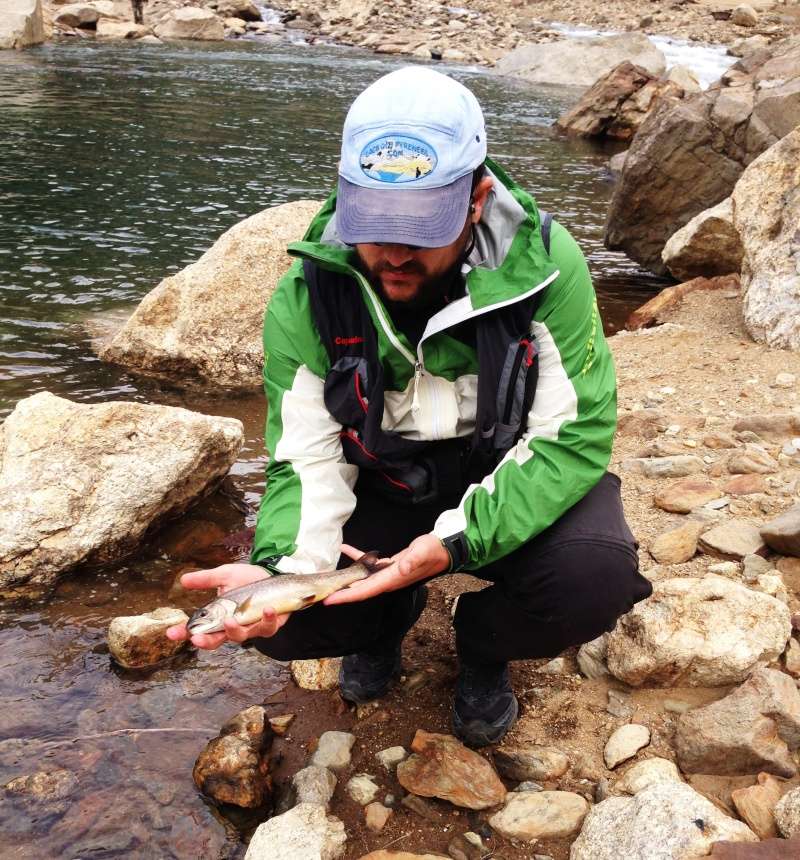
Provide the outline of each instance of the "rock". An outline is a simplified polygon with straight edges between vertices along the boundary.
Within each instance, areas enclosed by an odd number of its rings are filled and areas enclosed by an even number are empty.
[[[703,528],[702,524],[695,522],[689,522],[677,528],[661,534],[654,541],[649,550],[654,559],[661,564],[670,564],[683,563],[691,559],[697,551],[698,538]]]
[[[247,808],[261,807],[269,798],[271,786],[269,781],[267,756],[273,740],[273,734],[267,718],[265,708],[261,706],[253,706],[244,710],[223,725],[219,736],[211,740],[197,759],[193,771],[193,778],[196,786],[202,793],[220,803],[227,803]]]
[[[245,21],[260,22],[262,19],[260,10],[252,0],[219,0],[216,4],[216,11],[219,16],[235,18]]]
[[[754,444],[746,444],[744,450],[731,454],[726,463],[728,470],[731,474],[770,474],[778,471],[778,464],[761,445]]]
[[[541,839],[572,837],[578,832],[590,806],[583,797],[574,793],[562,791],[543,791],[541,792],[513,792],[508,795],[503,809],[489,817],[489,825],[506,838],[531,843]]]
[[[281,736],[285,735],[290,725],[295,719],[295,714],[286,714],[284,715],[279,715],[269,718],[269,722],[275,734]]]
[[[494,762],[500,774],[512,780],[553,780],[563,775],[569,767],[569,758],[557,748],[536,744],[515,744],[505,743],[494,751]]]
[[[694,455],[676,455],[678,456],[651,458],[635,458],[624,461],[622,465],[623,470],[639,472],[650,478],[683,477],[695,474],[704,470],[704,464],[701,458]]]
[[[293,679],[300,688],[308,690],[329,690],[338,687],[341,658],[322,658],[318,659],[298,660],[291,661],[290,668]]]
[[[389,851],[384,849],[380,849],[361,856],[358,860],[449,860],[451,859],[443,855],[426,853],[422,854],[413,853],[402,851]]]
[[[224,36],[224,29],[222,20],[209,9],[186,6],[181,8],[170,10],[155,28],[155,33],[161,40],[222,40]]]
[[[244,860],[298,860],[305,857],[311,860],[333,860],[343,855],[347,838],[343,822],[333,816],[327,815],[324,807],[302,802],[285,813],[272,818],[258,826],[250,842]]]
[[[603,634],[595,639],[583,644],[578,650],[577,661],[581,673],[592,680],[609,675],[606,663],[606,634]]]
[[[563,657],[556,657],[547,662],[547,663],[539,668],[540,672],[551,675],[568,674],[570,670],[568,661]]]
[[[6,783],[3,787],[6,794],[20,796],[59,810],[66,809],[66,799],[71,796],[78,787],[78,779],[72,772],[62,769],[47,771],[40,771],[29,775],[17,777]]]
[[[355,774],[346,784],[345,789],[352,800],[362,806],[366,806],[374,800],[380,790],[379,786],[374,781],[374,779],[370,774]]]
[[[223,23],[226,31],[226,35],[234,35],[238,36],[243,35],[247,32],[247,27],[245,21],[239,18],[229,17],[224,19]]]
[[[626,154],[626,150],[618,153],[611,157],[607,163],[607,169],[612,179],[616,180],[624,168]]]
[[[506,795],[506,789],[489,763],[478,754],[468,749],[452,736],[417,730],[412,745],[413,755],[397,766],[397,779],[406,790],[424,797],[437,797],[448,801],[457,806],[472,809],[484,809],[501,803]]]
[[[233,226],[197,261],[176,274],[165,279],[145,297],[119,332],[99,349],[100,358],[139,372],[188,382],[199,381],[205,386],[241,390],[261,390],[263,355],[262,330],[264,310],[278,281],[291,263],[285,249],[289,242],[300,239],[320,205],[311,201],[299,201],[269,208]]]
[[[140,44],[157,45],[163,44],[162,40],[158,39],[155,35],[144,35],[139,40]]]
[[[608,690],[608,703],[606,709],[607,713],[624,721],[628,722],[632,716],[633,710],[630,705],[630,695],[620,690],[612,688]]]
[[[620,618],[615,629],[608,636],[608,667],[613,675],[632,686],[717,686],[740,683],[756,668],[775,660],[784,650],[791,628],[788,607],[773,598],[716,575],[710,574],[701,579],[675,578],[654,583],[654,594]]]
[[[111,40],[142,39],[150,34],[150,28],[144,25],[137,24],[132,22],[125,22],[115,21],[104,18],[98,21],[96,31],[97,38],[103,40]]]
[[[355,742],[355,736],[349,733],[338,731],[326,731],[320,737],[317,748],[312,756],[310,763],[317,766],[330,768],[335,771],[343,769],[350,764],[352,748]]]
[[[794,389],[797,383],[797,378],[793,373],[782,372],[777,374],[773,383],[772,386],[777,388]]]
[[[800,123],[800,36],[793,36],[735,64],[720,80],[705,91],[677,101],[658,102],[641,126],[629,148],[623,172],[614,187],[607,218],[604,240],[608,248],[624,251],[628,256],[661,275],[667,272],[660,255],[668,239],[696,215],[730,196],[746,166]],[[736,196],[733,201],[734,225],[742,239],[744,250],[743,271],[749,271],[749,255],[760,255],[760,244],[766,256],[774,255],[775,241],[768,239],[769,230],[777,227],[776,215],[782,193],[778,185],[790,179],[790,163],[781,159],[786,171],[781,180],[777,169],[755,183],[770,202],[748,227],[758,195],[753,195],[753,204],[742,214]],[[795,203],[790,203],[779,243],[784,249],[797,218],[789,217]],[[792,269],[786,256],[784,274],[770,291],[774,296],[791,294],[783,284]],[[747,274],[742,283],[751,283]]]
[[[750,416],[737,420],[733,427],[734,431],[739,433],[752,432],[765,440],[777,441],[800,434],[800,415],[786,414],[782,415],[760,415]]]
[[[629,61],[657,76],[664,73],[666,65],[664,56],[643,33],[626,33],[617,35],[597,38],[567,38],[552,42],[520,45],[496,63],[495,69],[498,73],[522,78],[534,83],[558,84],[577,87],[589,87],[624,61]]]
[[[760,668],[755,670],[747,681],[721,700],[688,712],[679,718],[676,733],[676,748],[679,766],[683,772],[711,774],[732,774],[751,773],[761,770],[781,776],[795,776],[797,769],[790,753],[800,745],[800,694],[790,676],[776,670]]]
[[[604,747],[604,760],[607,768],[612,769],[621,763],[635,756],[638,751],[650,743],[650,730],[645,726],[637,724],[626,724],[617,729],[611,736]]]
[[[715,843],[710,856],[719,860],[795,860],[800,852],[800,839],[796,838],[791,840],[775,839],[766,840],[753,845],[740,843],[722,842]]]
[[[112,0],[92,0],[92,2],[79,2],[71,3],[58,7],[53,19],[53,23],[56,27],[69,28],[81,28],[94,29],[100,19],[118,19],[119,15]]]
[[[604,137],[628,141],[635,133],[650,110],[656,99],[663,98],[680,99],[683,95],[683,90],[678,84],[660,79],[643,68],[628,61],[624,61],[597,80],[581,97],[577,104],[556,120],[555,127],[568,135],[583,137]]]
[[[671,760],[655,757],[638,762],[629,768],[615,786],[618,791],[628,794],[633,795],[655,783],[667,781],[678,782],[683,781],[677,766]]]
[[[657,492],[654,497],[654,502],[657,507],[670,512],[681,513],[688,513],[710,501],[721,497],[722,493],[712,480],[702,477],[691,477],[672,482]]]
[[[738,443],[735,437],[731,433],[717,432],[705,435],[702,441],[704,446],[713,450],[732,448],[737,447]]]
[[[41,0],[0,0],[0,49],[22,49],[43,43],[45,39]]]
[[[758,554],[763,552],[765,548],[758,528],[751,523],[740,519],[732,519],[710,529],[702,534],[699,540],[699,546],[702,551],[716,557],[731,560],[740,560],[750,554]]]
[[[297,804],[314,804],[328,808],[337,784],[337,778],[328,768],[316,765],[309,765],[294,774],[292,781]]]
[[[794,678],[800,678],[800,644],[795,638],[790,638],[784,656],[784,663],[786,671]]]
[[[744,249],[742,282],[745,293],[743,312],[746,329],[755,340],[773,347],[800,350],[800,248],[796,234],[796,224],[800,222],[800,196],[796,192],[800,182],[800,127],[789,133],[748,165],[733,190],[734,224],[741,236]],[[793,80],[800,101],[800,69]]]
[[[728,495],[740,496],[766,492],[767,488],[767,483],[761,474],[740,474],[725,483],[723,487],[723,492]]]
[[[782,836],[788,839],[800,834],[800,788],[794,788],[793,790],[784,795],[776,805],[774,809],[774,814],[776,825]]]
[[[454,860],[484,860],[489,852],[485,844],[479,835],[469,831],[452,839],[448,845],[448,856]]]
[[[625,326],[627,330],[634,331],[650,326],[662,321],[664,317],[681,305],[685,296],[693,292],[704,290],[739,290],[739,277],[735,273],[713,278],[694,278],[681,284],[664,289],[654,297],[631,313],[626,321]]]
[[[683,783],[667,781],[653,784],[631,797],[612,797],[593,807],[586,817],[580,834],[572,846],[569,860],[619,860],[624,857],[633,858],[657,857],[661,860],[687,860],[708,855],[714,843],[723,840],[738,842],[757,842],[757,837],[746,825],[725,815],[707,799]]]
[[[392,810],[378,802],[371,802],[365,808],[365,822],[367,829],[373,832],[379,832],[383,829],[392,813]]]
[[[376,757],[386,770],[390,773],[394,772],[398,764],[406,759],[409,754],[404,747],[400,746],[390,747],[376,753]]]
[[[770,548],[779,553],[789,556],[800,557],[800,505],[796,505],[783,514],[763,526],[760,531],[760,535]]]
[[[728,48],[728,54],[737,57],[744,57],[769,47],[770,42],[766,37],[759,35],[744,37],[735,40]]]
[[[732,799],[738,813],[745,822],[756,834],[762,840],[779,836],[773,814],[775,806],[782,796],[781,783],[774,777],[766,773],[759,773],[756,785],[732,791]]]
[[[186,648],[188,643],[184,641],[175,642],[166,638],[166,631],[168,627],[188,622],[189,616],[180,609],[163,607],[141,615],[116,617],[111,621],[108,631],[108,644],[111,654],[118,663],[125,668],[134,669],[153,666],[173,656]]]
[[[730,19],[733,24],[744,27],[755,27],[758,23],[758,16],[756,12],[751,6],[743,4],[735,8]]]
[[[0,589],[51,586],[61,575],[81,564],[97,564],[116,560],[138,549],[143,535],[161,521],[185,511],[194,501],[215,487],[235,461],[243,440],[242,424],[235,419],[203,415],[179,408],[113,401],[92,405],[75,404],[44,391],[19,402],[0,428],[0,460],[4,465],[0,481]]]
[[[743,249],[738,232],[733,225],[732,200],[730,196],[717,205],[701,212],[673,234],[666,243],[661,253],[663,263],[675,278],[684,281],[701,276],[708,277],[737,273],[741,270]]]
[[[683,90],[684,94],[693,94],[701,91],[702,87],[699,80],[694,72],[686,66],[678,65],[674,65],[668,72],[665,79],[674,83]]]

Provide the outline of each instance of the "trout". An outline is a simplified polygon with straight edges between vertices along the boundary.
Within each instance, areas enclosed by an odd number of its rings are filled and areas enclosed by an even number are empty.
[[[290,613],[306,608],[386,567],[390,562],[380,563],[378,552],[364,553],[355,563],[341,570],[306,575],[286,574],[273,575],[227,591],[211,602],[194,612],[187,625],[190,635],[224,631],[224,619],[231,618],[241,625],[251,625],[261,619],[264,608],[271,608],[278,614]]]

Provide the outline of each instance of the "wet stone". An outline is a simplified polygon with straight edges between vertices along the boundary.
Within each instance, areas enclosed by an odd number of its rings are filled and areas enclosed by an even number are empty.
[[[112,620],[108,630],[108,645],[113,658],[124,668],[141,668],[155,665],[175,655],[187,647],[187,643],[183,641],[174,642],[166,638],[166,628],[175,625],[185,623],[190,619],[183,610],[167,607],[163,607],[141,615],[117,617]]]

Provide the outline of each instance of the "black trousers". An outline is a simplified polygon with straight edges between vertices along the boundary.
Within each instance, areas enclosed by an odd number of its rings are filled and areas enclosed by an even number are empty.
[[[463,660],[482,663],[555,656],[571,646],[586,642],[613,628],[618,618],[653,592],[649,581],[639,574],[636,544],[624,518],[618,477],[608,472],[583,499],[566,512],[557,522],[515,552],[473,573],[492,584],[480,591],[464,593],[460,597],[454,619],[458,656]],[[255,640],[256,648],[278,660],[339,656],[362,651],[376,652],[408,628],[415,586],[356,603],[327,607],[320,603],[293,615],[274,637]],[[426,506],[404,507],[374,493],[362,492],[356,486],[357,506],[344,528],[344,541],[365,551],[374,550],[389,556],[406,547],[416,537],[430,531],[440,512],[459,503],[457,498]],[[351,563],[345,557],[339,566]]]

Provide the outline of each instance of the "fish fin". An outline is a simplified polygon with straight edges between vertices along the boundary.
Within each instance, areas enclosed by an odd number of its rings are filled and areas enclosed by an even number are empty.
[[[307,594],[301,596],[298,599],[301,604],[300,609],[305,609],[317,602],[318,598],[316,591],[312,591]]]
[[[237,606],[235,614],[239,616],[243,615],[247,610],[251,603],[252,596],[253,595],[249,596]]]
[[[380,555],[378,551],[368,551],[361,556],[356,562],[363,565],[367,570],[368,575],[373,574],[391,565],[392,561],[380,561]]]

